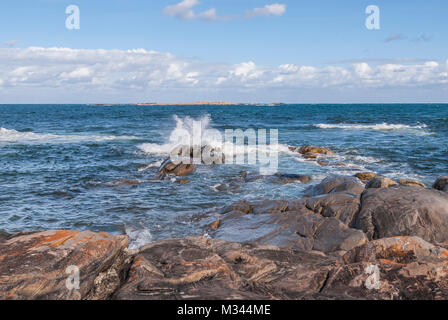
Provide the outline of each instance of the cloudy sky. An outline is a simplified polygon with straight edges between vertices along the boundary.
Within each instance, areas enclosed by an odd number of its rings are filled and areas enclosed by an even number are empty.
[[[448,2],[444,0],[369,0],[271,0],[26,0],[0,1],[0,103],[102,103],[169,102],[205,100],[222,100],[240,102],[339,103],[355,102],[448,102]],[[80,8],[80,30],[66,29],[66,7],[75,4]],[[366,8],[373,4],[380,8],[380,30],[366,29]]]

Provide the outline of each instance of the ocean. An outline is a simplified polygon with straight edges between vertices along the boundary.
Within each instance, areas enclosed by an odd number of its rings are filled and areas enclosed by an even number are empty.
[[[129,235],[135,248],[146,243],[163,239],[206,234],[204,226],[217,218],[212,210],[242,199],[299,199],[306,188],[331,175],[353,175],[359,172],[373,171],[388,177],[417,179],[430,186],[438,176],[448,175],[448,104],[353,104],[348,105],[210,106],[137,106],[133,105],[111,106],[77,105],[0,105],[0,230],[11,233],[26,230],[67,229],[101,231]],[[191,175],[186,177],[191,183],[179,184],[172,181],[155,179],[157,168],[166,157],[172,146],[170,138],[177,129],[191,131],[191,121],[201,121],[202,128],[223,132],[227,129],[278,129],[279,157],[278,172],[308,175],[313,178],[312,183],[275,184],[260,180],[249,182],[234,190],[219,190],[218,186],[228,179],[236,177],[242,170],[258,172],[258,165],[202,165]],[[288,146],[312,145],[329,147],[337,154],[331,158],[331,165],[319,165],[316,161],[303,159],[299,154],[289,151]],[[227,240],[240,241],[239,236],[234,234]]]

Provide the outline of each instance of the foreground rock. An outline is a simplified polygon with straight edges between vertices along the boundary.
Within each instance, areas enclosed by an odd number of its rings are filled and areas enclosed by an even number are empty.
[[[408,186],[399,186],[394,188],[367,189],[363,194],[361,200],[361,209],[357,218],[356,226],[366,232],[369,239],[376,239],[386,237],[406,235],[418,236],[427,241],[433,243],[444,242],[448,241],[448,195],[440,191],[418,187]]]
[[[130,271],[128,280],[124,286],[114,295],[114,299],[151,300],[172,299],[195,300],[221,299],[225,300],[240,299],[299,299],[317,292],[322,288],[328,275],[330,266],[335,261],[319,254],[293,251],[265,245],[234,243],[197,237],[178,240],[169,240],[150,244],[142,248],[136,257]]]
[[[69,299],[73,300],[86,299],[106,299],[114,293],[125,279],[126,273],[130,260],[126,249],[129,243],[127,236],[115,236],[103,233],[84,232],[60,230],[56,231],[33,232],[21,233],[1,238],[0,243],[0,299]],[[72,266],[79,268],[79,290],[69,290],[66,285],[66,281],[73,272]]]
[[[448,299],[448,267],[445,261],[448,255],[448,251],[430,244],[416,237],[405,237],[381,239],[356,247],[338,259],[321,254],[257,244],[243,244],[195,237],[185,239],[161,241],[143,247],[135,259],[130,271],[128,280],[114,295],[113,299],[152,300],[180,299],[184,300],[213,299],[398,299]]]
[[[396,300],[433,300],[448,299],[448,266],[447,261],[448,251],[443,248],[431,244],[417,237],[397,237],[376,240],[355,248],[344,255],[337,265],[330,272],[326,284],[314,297],[320,299],[367,299]]]

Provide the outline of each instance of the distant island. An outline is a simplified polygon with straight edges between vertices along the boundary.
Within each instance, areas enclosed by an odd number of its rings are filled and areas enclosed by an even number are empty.
[[[270,106],[275,106],[284,105],[284,103],[277,102],[264,104],[262,103],[239,103],[223,101],[215,101],[217,102],[209,101],[198,101],[196,102],[188,102],[166,103],[160,103],[156,102],[144,103],[131,103],[126,105],[149,106],[202,106],[207,105],[214,106],[239,105]],[[122,105],[124,104],[94,104],[94,106],[111,106]]]

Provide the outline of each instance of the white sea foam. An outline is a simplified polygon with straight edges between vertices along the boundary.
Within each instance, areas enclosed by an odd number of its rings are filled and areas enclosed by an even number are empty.
[[[153,238],[153,237],[149,229],[142,227],[143,228],[139,228],[128,226],[126,226],[125,229],[126,235],[128,235],[130,239],[130,243],[129,248],[132,249],[138,249],[143,246],[147,244],[152,242]]]
[[[403,124],[394,124],[382,123],[380,124],[323,124],[315,124],[314,126],[318,128],[325,129],[334,129],[357,130],[373,130],[383,131],[406,130],[424,130],[428,127],[425,124],[412,126]]]
[[[136,137],[130,136],[124,136],[80,135],[64,135],[48,134],[29,132],[22,132],[12,129],[0,128],[0,143],[15,144],[41,144],[68,143],[91,142],[99,142],[116,140],[120,140],[137,139]]]
[[[176,126],[171,132],[166,142],[161,144],[151,143],[145,143],[138,146],[140,150],[148,154],[159,155],[169,155],[177,146],[184,145],[195,145],[191,139],[194,136],[200,136],[202,146],[206,145],[221,150],[225,155],[234,154],[256,154],[258,150],[258,145],[236,145],[230,142],[223,141],[224,136],[224,132],[222,132],[220,137],[210,135],[208,130],[213,128],[211,125],[211,119],[209,115],[206,115],[197,120],[190,117],[181,118],[174,114],[174,119],[176,122]],[[271,148],[277,148],[278,152],[283,153],[293,153],[289,150],[288,145],[278,144],[276,145],[270,145]],[[200,127],[193,124],[195,121],[200,123]]]

